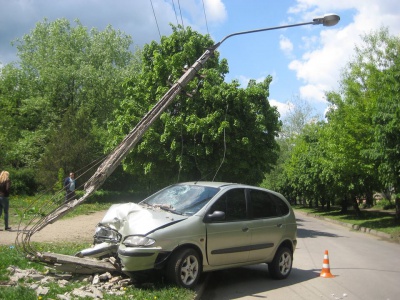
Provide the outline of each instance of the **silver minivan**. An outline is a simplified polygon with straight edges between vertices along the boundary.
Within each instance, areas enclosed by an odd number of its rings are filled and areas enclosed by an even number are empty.
[[[296,235],[297,227],[294,213],[288,201],[280,194],[266,189],[242,184],[214,182],[186,182],[169,186],[138,203],[113,204],[96,228],[93,247],[81,251],[76,255],[101,258],[115,256],[120,264],[122,272],[133,277],[139,271],[160,270],[172,282],[182,287],[191,288],[195,286],[202,272],[205,272],[254,264],[267,263],[269,272],[272,277],[278,279],[285,279],[291,273],[294,252],[296,245]]]

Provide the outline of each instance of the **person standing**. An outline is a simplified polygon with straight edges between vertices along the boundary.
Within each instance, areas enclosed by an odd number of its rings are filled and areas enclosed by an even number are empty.
[[[9,196],[11,184],[11,182],[9,178],[9,172],[3,170],[0,174],[0,218],[2,214],[2,211],[4,211],[5,230],[11,230],[11,228],[8,223],[9,219]]]
[[[66,192],[65,201],[66,202],[68,202],[75,198],[75,194],[76,184],[75,175],[72,171],[64,181],[64,187]]]

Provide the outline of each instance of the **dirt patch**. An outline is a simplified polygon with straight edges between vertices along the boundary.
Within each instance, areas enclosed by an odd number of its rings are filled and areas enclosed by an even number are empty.
[[[87,242],[91,243],[93,240],[94,231],[96,226],[103,218],[106,212],[107,211],[100,211],[87,215],[83,215],[71,218],[62,219],[48,225],[40,231],[34,234],[31,238],[31,242]],[[0,231],[0,245],[14,245],[18,232],[18,225],[11,223],[12,231]],[[21,231],[24,228],[20,228]]]

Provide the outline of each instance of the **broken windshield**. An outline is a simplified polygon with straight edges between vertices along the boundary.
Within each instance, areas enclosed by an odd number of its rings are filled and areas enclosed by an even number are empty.
[[[155,194],[144,200],[141,204],[145,204],[160,208],[175,213],[185,215],[193,215],[203,207],[219,190],[218,188],[204,186],[192,185],[173,185]]]

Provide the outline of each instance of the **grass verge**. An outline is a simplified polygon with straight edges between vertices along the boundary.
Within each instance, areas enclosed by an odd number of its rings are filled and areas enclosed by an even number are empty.
[[[6,269],[10,266],[14,266],[23,269],[35,269],[43,273],[47,273],[47,267],[39,263],[31,262],[22,255],[12,246],[0,246],[0,279],[0,299],[7,300],[12,300],[16,299],[20,300],[57,299],[57,295],[70,292],[77,288],[89,284],[81,279],[81,275],[74,278],[65,286],[59,286],[57,282],[40,283],[49,288],[48,294],[39,297],[34,290],[29,287],[30,280],[23,278],[18,280],[18,286],[6,286],[9,282],[9,271]],[[146,288],[139,288],[132,285],[127,287],[124,295],[110,295],[103,291],[103,299],[107,300],[128,299],[133,299],[137,300],[142,299],[164,299],[162,300],[178,299],[187,300],[195,298],[195,292],[191,290],[180,288],[170,285],[164,284],[160,282],[156,282]],[[56,253],[67,254],[74,253],[88,245],[76,243],[64,243],[47,245],[47,243],[33,243],[34,247],[39,250],[44,247]]]
[[[35,291],[29,287],[30,283],[29,280],[20,279],[17,286],[8,286],[10,279],[10,273],[6,268],[13,266],[22,269],[34,269],[46,274],[48,267],[42,264],[30,261],[21,254],[12,246],[0,245],[0,299],[4,300],[19,299],[17,300],[57,299],[57,295],[66,293],[83,286],[88,285],[77,277],[66,286],[60,287],[56,282],[50,282],[44,285],[49,288],[49,292],[45,295],[41,296],[36,295]],[[41,196],[14,196],[10,197],[9,223],[13,227],[17,226],[21,221],[21,225],[27,223],[32,219],[47,215],[49,204],[56,207],[61,204],[62,199],[57,199],[51,195],[43,195]],[[124,295],[110,295],[104,292],[104,300],[125,299],[146,299],[150,300],[163,299],[180,299],[187,300],[195,298],[195,291],[184,289],[158,282],[155,282],[147,288],[139,288],[132,285],[127,287]],[[90,214],[97,211],[107,210],[113,204],[127,202],[137,202],[145,197],[137,196],[139,195],[112,193],[102,191],[98,191],[92,196],[62,218],[70,218],[79,215]],[[87,248],[89,245],[82,243],[32,243],[32,246],[37,250],[57,253],[61,254],[72,255],[82,249]]]
[[[393,210],[386,210],[364,209],[361,210],[361,216],[358,217],[353,210],[350,210],[346,213],[341,213],[340,208],[334,207],[329,211],[323,210],[320,208],[310,208],[299,206],[295,206],[294,209],[299,211],[334,220],[367,228],[386,233],[391,235],[394,241],[400,241],[400,223],[396,221],[395,216]]]

